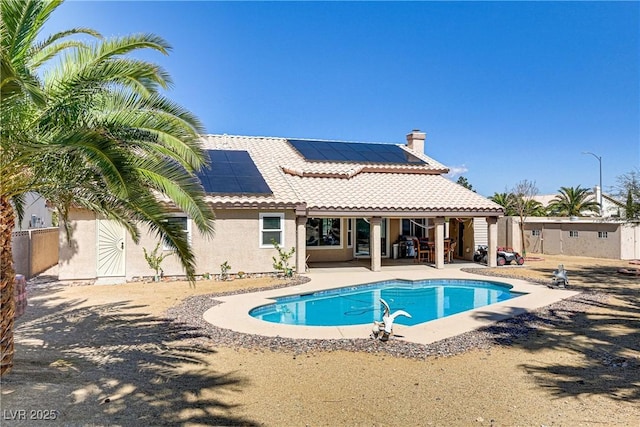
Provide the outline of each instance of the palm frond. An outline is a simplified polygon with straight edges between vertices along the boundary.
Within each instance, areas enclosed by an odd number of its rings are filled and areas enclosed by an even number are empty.
[[[127,190],[127,176],[132,174],[129,159],[126,153],[121,151],[111,138],[98,130],[90,129],[78,129],[67,132],[63,131],[55,135],[49,143],[51,147],[57,147],[81,157],[86,162],[84,167],[89,167],[98,172],[102,177],[106,186],[118,197],[128,198]]]
[[[33,53],[29,55],[29,62],[28,66],[33,69],[39,69],[43,64],[59,55],[62,52],[67,49],[85,49],[90,48],[88,44],[84,42],[74,40],[70,40],[54,44],[40,47],[38,49],[34,49]]]
[[[45,74],[45,86],[58,96],[68,96],[107,87],[117,90],[119,86],[147,97],[157,93],[162,88],[167,88],[171,83],[170,75],[161,67],[150,62],[128,58],[109,58],[99,62],[95,61],[96,49],[75,49],[60,56],[60,62],[59,66]]]
[[[12,196],[11,200],[17,219],[17,224],[20,224],[19,228],[21,229],[21,225],[24,217],[25,209],[25,199],[26,193],[22,193]]]
[[[29,47],[35,39],[40,29],[37,25],[38,17],[47,3],[35,0],[7,0],[1,2],[1,12],[3,24],[2,29],[2,37],[0,41],[11,59],[18,62],[23,59]]]
[[[143,34],[142,33],[107,39],[99,45],[95,59],[96,64],[117,55],[124,55],[136,50],[145,49],[151,49],[166,55],[172,48],[166,40],[154,34],[149,33]]]
[[[206,235],[211,235],[213,231],[212,221],[214,217],[213,212],[206,204],[204,197],[205,193],[199,180],[194,176],[188,173],[181,165],[170,161],[160,162],[154,161],[150,162],[145,159],[138,159],[136,167],[152,188],[156,190],[173,202],[194,221],[201,232]]]

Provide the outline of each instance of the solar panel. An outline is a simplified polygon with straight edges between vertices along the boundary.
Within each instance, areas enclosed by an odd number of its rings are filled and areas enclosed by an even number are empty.
[[[306,160],[328,162],[326,161],[341,162],[374,163],[409,164],[424,164],[425,162],[394,144],[365,143],[303,140],[290,139],[288,141]]]
[[[197,174],[204,188],[207,193],[230,194],[272,194],[271,190],[251,158],[248,152],[244,151],[230,150],[206,150],[211,162],[209,167],[201,171]]]

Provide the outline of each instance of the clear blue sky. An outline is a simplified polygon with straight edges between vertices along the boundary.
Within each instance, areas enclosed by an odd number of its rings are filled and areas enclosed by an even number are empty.
[[[157,54],[146,57],[164,66],[175,80],[169,96],[201,118],[208,133],[329,139],[374,142],[404,142],[406,134],[415,128],[427,132],[426,153],[465,176],[479,193],[486,196],[512,188],[519,180],[535,181],[541,195],[555,193],[562,186],[592,187],[598,183],[598,161],[584,150],[602,156],[603,186],[607,191],[620,175],[640,168],[640,2],[314,2],[118,2],[68,1],[55,12],[46,28],[46,33],[79,26],[93,27],[107,37],[148,31],[164,37],[174,48],[168,57]]]

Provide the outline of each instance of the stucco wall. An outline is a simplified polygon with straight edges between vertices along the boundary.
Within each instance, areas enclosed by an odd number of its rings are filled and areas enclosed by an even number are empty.
[[[191,242],[196,258],[197,274],[219,274],[221,264],[226,261],[231,267],[231,273],[242,271],[249,273],[274,271],[272,257],[277,255],[275,248],[259,248],[260,231],[259,212],[284,213],[284,249],[289,250],[295,245],[295,215],[293,211],[266,211],[237,209],[216,211],[215,230],[214,237],[204,238],[193,224]],[[59,239],[60,250],[59,257],[59,280],[81,280],[96,279],[97,250],[96,221],[95,215],[89,212],[76,210],[71,212],[69,223],[72,229],[71,241],[67,242],[64,229],[60,228]],[[127,280],[142,276],[152,276],[153,272],[145,261],[143,247],[152,252],[157,243],[157,239],[147,231],[141,230],[142,234],[139,244],[135,244],[127,232],[125,240],[125,275]],[[175,255],[169,255],[161,264],[165,276],[183,275],[184,271]],[[290,264],[295,266],[295,258],[291,258]]]
[[[478,223],[477,223],[472,219],[466,219],[464,222],[463,238],[462,245],[461,249],[463,254],[462,258],[469,261],[473,260],[473,255],[475,251],[476,246],[475,237],[476,234],[475,227]],[[457,258],[459,256],[456,248],[456,253],[453,255]],[[485,221],[484,226],[486,230],[487,225]]]
[[[522,238],[519,226],[519,218],[513,217],[500,217],[497,222],[498,230],[497,246],[500,247],[510,248],[518,252],[523,252],[522,247]],[[526,233],[525,234],[525,240],[528,240]]]
[[[79,210],[72,210],[69,214],[69,219],[68,224],[71,229],[71,240],[67,239],[66,233],[63,225],[60,226],[58,239],[59,243],[59,280],[84,280],[96,278],[96,219],[95,214],[87,211]]]
[[[284,213],[284,241],[282,247],[288,252],[295,243],[296,230],[295,225],[295,215],[293,211],[276,210],[272,211],[264,211],[245,209],[235,210],[216,210],[215,231],[213,237],[204,237],[192,223],[191,232],[191,242],[196,258],[196,274],[220,274],[220,265],[226,262],[231,266],[230,274],[240,271],[248,273],[274,272],[272,256],[277,256],[277,251],[273,248],[260,248],[260,228],[259,216],[260,212],[271,213]],[[153,272],[145,261],[143,247],[152,252],[157,243],[157,238],[147,233],[142,236],[140,243],[136,245],[128,236],[126,242],[126,279],[143,276],[152,276]],[[166,276],[184,275],[184,271],[175,255],[170,255],[162,261],[162,270]],[[290,259],[290,265],[295,266],[295,256]]]
[[[527,253],[537,253],[555,255],[583,256],[614,259],[637,259],[640,255],[640,225],[580,218],[573,220],[567,218],[555,217],[543,218],[534,217],[526,219],[524,238]],[[519,218],[513,217],[505,217],[498,220],[498,246],[510,247],[517,251],[521,251],[521,239],[519,229]],[[570,237],[571,230],[577,232],[577,237]],[[598,232],[606,232],[606,237],[599,237]],[[532,230],[538,230],[540,235],[533,235]]]
[[[618,224],[609,224],[605,223],[595,224],[583,224],[577,225],[569,223],[563,225],[560,238],[562,245],[562,253],[567,255],[584,256],[618,259],[620,258],[620,236]],[[602,231],[607,232],[607,238],[598,238],[598,231]],[[572,237],[569,236],[571,230],[577,231],[578,237]]]

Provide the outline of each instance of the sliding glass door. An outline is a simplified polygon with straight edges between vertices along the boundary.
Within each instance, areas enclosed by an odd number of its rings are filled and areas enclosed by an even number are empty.
[[[354,255],[359,258],[366,258],[370,257],[370,225],[369,220],[362,218],[358,218],[355,220],[356,224],[356,239],[354,249]],[[381,251],[383,257],[387,255],[387,219],[382,219],[381,224]]]

